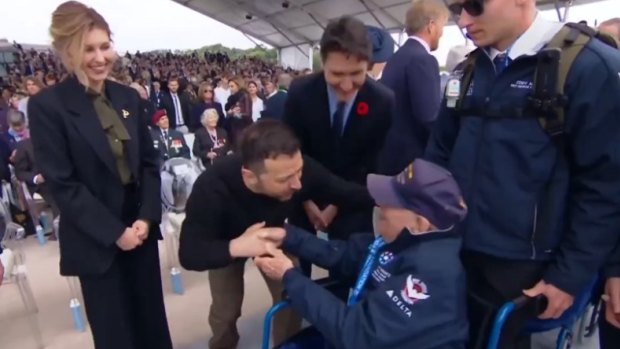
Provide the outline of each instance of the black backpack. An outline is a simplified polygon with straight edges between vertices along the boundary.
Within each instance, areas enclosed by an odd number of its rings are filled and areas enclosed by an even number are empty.
[[[567,161],[564,146],[565,113],[564,109],[567,103],[567,97],[565,93],[565,84],[572,65],[581,51],[590,40],[597,39],[617,49],[617,45],[613,37],[582,24],[572,23],[567,23],[550,41],[539,54],[533,87],[534,93],[528,97],[527,108],[509,111],[507,116],[505,111],[494,114],[484,110],[480,112],[486,117],[522,117],[526,115],[535,115],[540,125],[551,138],[555,145],[561,149],[558,153],[558,161]],[[550,180],[544,190],[542,200],[543,209],[534,233],[537,241],[544,238],[546,232],[550,229],[552,214],[555,204],[553,196],[554,187]],[[458,115],[463,114],[462,102],[472,81],[476,60],[480,55],[485,53],[479,48],[469,54],[463,64],[463,74],[460,86],[460,92],[457,98],[454,110]],[[544,64],[545,60],[558,59],[557,70],[549,80],[549,76],[543,77],[538,72],[542,69],[538,64]],[[556,52],[552,57],[543,58],[539,57],[546,52]],[[538,88],[544,84],[547,88]]]

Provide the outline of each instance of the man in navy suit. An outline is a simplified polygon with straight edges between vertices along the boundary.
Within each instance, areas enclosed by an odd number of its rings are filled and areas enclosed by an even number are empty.
[[[289,74],[284,73],[279,75],[277,82],[277,88],[273,81],[267,81],[265,88],[266,87],[268,94],[264,102],[265,110],[261,112],[261,117],[274,118],[279,120],[283,120],[284,109],[287,97],[287,92],[290,86],[292,79]]]
[[[323,71],[298,78],[292,82],[285,107],[284,120],[295,132],[301,143],[303,153],[315,159],[335,174],[348,181],[365,184],[366,176],[376,171],[378,154],[383,145],[394,109],[394,95],[388,88],[367,77],[368,68],[371,61],[372,49],[367,30],[362,22],[352,17],[345,16],[328,23],[320,43]],[[331,239],[347,240],[351,233],[372,230],[372,211],[341,211],[329,202],[317,202],[307,201],[305,205],[305,212],[300,208],[299,213],[291,217],[291,222],[310,231],[317,229],[328,232]]]
[[[188,133],[188,129],[190,113],[190,102],[187,95],[181,88],[181,82],[179,78],[175,76],[168,79],[168,92],[163,94],[161,97],[160,106],[161,109],[165,109],[169,119],[170,128],[184,133]]]
[[[394,175],[398,173],[416,158],[422,155],[426,146],[432,125],[438,112],[441,100],[439,67],[436,59],[431,55],[431,51],[436,50],[443,32],[443,27],[447,24],[449,17],[449,12],[443,3],[432,0],[417,0],[409,9],[406,16],[406,32],[410,37],[388,62],[383,72],[381,82],[395,92],[396,100],[396,111],[393,122],[380,157],[379,172],[388,175]]]

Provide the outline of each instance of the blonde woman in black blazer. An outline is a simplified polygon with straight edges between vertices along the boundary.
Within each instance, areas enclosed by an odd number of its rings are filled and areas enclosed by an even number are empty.
[[[87,316],[90,323],[96,349],[172,349],[163,300],[157,241],[161,236],[159,225],[161,218],[160,189],[158,158],[146,125],[138,94],[130,88],[106,79],[117,56],[112,46],[109,27],[104,18],[93,9],[76,2],[66,2],[58,7],[52,15],[51,32],[54,46],[63,60],[63,64],[72,75],[64,81],[33,96],[28,105],[35,158],[60,210],[60,273],[66,276],[78,276],[81,283]]]

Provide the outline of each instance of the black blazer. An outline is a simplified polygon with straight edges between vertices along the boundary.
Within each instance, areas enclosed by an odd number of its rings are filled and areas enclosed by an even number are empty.
[[[400,172],[413,160],[423,155],[430,134],[431,128],[439,110],[440,102],[440,79],[438,62],[419,42],[410,38],[390,59],[387,63],[380,82],[394,91],[396,99],[396,112],[384,148],[380,154],[380,172],[389,175],[394,175]]]
[[[168,92],[162,94],[160,102],[160,109],[165,109],[168,117],[171,129],[175,129],[178,125],[176,123],[176,111],[172,97],[170,93]],[[180,107],[183,115],[184,125],[189,128],[190,126],[190,114],[191,110],[189,97],[184,93],[179,90],[178,95],[179,101],[182,105]]]
[[[378,153],[382,147],[391,122],[392,114],[394,110],[394,97],[392,92],[384,86],[368,78],[359,91],[351,109],[343,135],[338,142],[331,136],[331,120],[326,82],[322,71],[294,80],[289,90],[285,106],[284,121],[293,128],[301,142],[302,152],[318,161],[334,173],[344,179],[365,185],[367,174],[375,172],[377,168],[377,159]],[[365,104],[368,108],[366,116],[359,113]]]
[[[215,145],[208,132],[204,126],[196,130],[195,134],[195,138],[193,146],[193,152],[194,156],[200,158],[204,166],[207,167],[211,166],[211,160],[206,156],[212,149],[217,155],[216,160],[226,155],[231,150],[231,145],[226,131],[221,128],[216,128],[217,140],[222,145],[218,148],[214,149]]]
[[[224,113],[222,105],[218,102],[207,103],[203,102],[199,102],[192,107],[190,122],[190,130],[193,132],[203,127],[201,123],[201,117],[204,111],[208,109],[216,109],[218,116],[218,127],[223,127],[226,117]]]
[[[119,250],[115,242],[133,222],[122,218],[129,204],[136,213],[135,219],[143,219],[150,222],[149,238],[161,238],[159,223],[161,219],[160,180],[157,154],[147,127],[143,122],[143,112],[137,92],[128,87],[107,80],[105,84],[105,92],[126,128],[131,138],[125,145],[126,156],[139,194],[139,202],[129,203],[124,199],[126,191],[121,181],[114,156],[102,127],[84,87],[72,77],[33,96],[28,103],[32,142],[36,161],[61,212],[60,227],[60,271],[62,275],[74,275],[101,274],[108,270]]]
[[[36,175],[40,174],[40,171],[36,165],[34,158],[34,152],[31,139],[25,139],[17,143],[14,163],[15,173],[17,179],[27,184],[27,185],[31,190],[36,187],[33,181]]]
[[[161,90],[157,92],[152,88],[151,89],[149,99],[156,109],[160,109],[161,107],[161,102],[164,92]]]
[[[265,108],[261,113],[261,117],[268,118],[273,118],[278,120],[282,120],[283,118],[286,100],[287,98],[287,92],[280,90],[274,95],[264,100],[264,104]]]
[[[152,118],[156,111],[155,107],[151,101],[150,100],[140,99],[140,105],[143,110],[143,123],[148,126],[152,126]]]
[[[150,130],[154,148],[159,152],[160,164],[162,164],[169,159],[180,157],[188,159],[191,159],[190,151],[184,136],[181,132],[171,129],[168,130],[168,139],[164,139],[163,135],[159,127],[154,127]]]

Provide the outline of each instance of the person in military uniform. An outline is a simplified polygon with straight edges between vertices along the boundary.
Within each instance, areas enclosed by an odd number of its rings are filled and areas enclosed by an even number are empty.
[[[174,130],[169,128],[169,120],[165,110],[157,110],[153,116],[152,122],[156,127],[151,128],[151,133],[154,148],[159,152],[161,164],[166,161],[172,158],[182,157],[187,159],[191,158],[190,150],[181,131]]]

